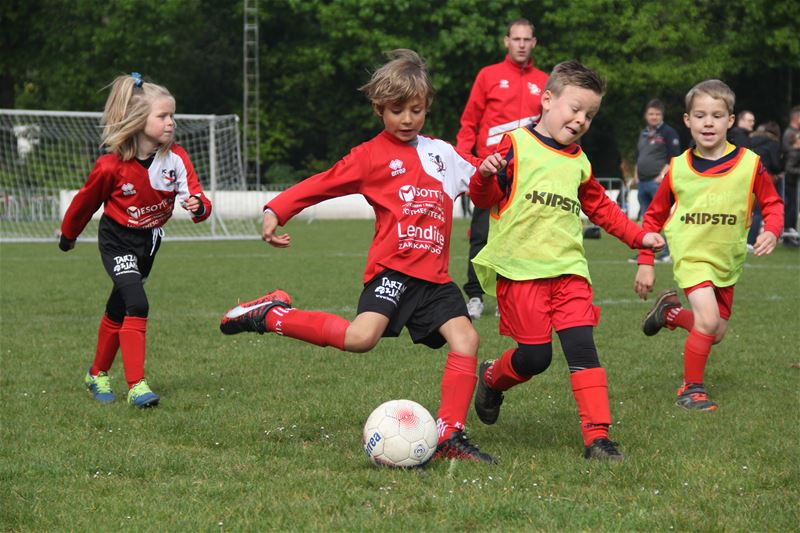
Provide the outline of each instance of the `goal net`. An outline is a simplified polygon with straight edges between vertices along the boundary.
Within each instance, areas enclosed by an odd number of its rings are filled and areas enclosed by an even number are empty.
[[[62,218],[72,198],[83,185],[97,158],[104,153],[100,145],[100,113],[84,112],[65,112],[0,109],[0,241],[7,242],[51,241],[57,238]],[[176,117],[176,141],[187,150],[206,194],[213,204],[212,216],[203,223],[194,224],[187,213],[178,207],[165,229],[169,239],[221,239],[258,238],[260,231],[261,207],[267,199],[267,193],[248,191],[242,171],[237,115],[180,115]],[[96,241],[98,221],[103,210],[102,205],[79,238]]]

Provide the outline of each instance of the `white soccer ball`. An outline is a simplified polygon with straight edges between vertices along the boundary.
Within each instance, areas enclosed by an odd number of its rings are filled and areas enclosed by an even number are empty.
[[[367,419],[363,432],[363,444],[365,452],[372,462],[377,465],[404,468],[422,466],[432,457],[436,450],[438,439],[438,434],[435,420],[423,406],[413,401],[402,399],[385,402],[373,411]]]

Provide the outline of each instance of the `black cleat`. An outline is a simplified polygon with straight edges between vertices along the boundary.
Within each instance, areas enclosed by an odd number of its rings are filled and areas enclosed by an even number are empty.
[[[652,336],[658,333],[665,325],[665,315],[667,310],[672,307],[677,307],[681,305],[675,289],[665,289],[658,295],[652,308],[645,316],[642,323],[642,328],[645,335]]]
[[[491,425],[495,423],[499,417],[500,407],[502,405],[504,397],[502,392],[491,389],[486,383],[484,377],[486,370],[494,363],[493,359],[480,364],[478,372],[478,381],[475,394],[474,405],[475,410],[479,418],[484,424]]]
[[[590,445],[585,448],[584,456],[586,459],[605,460],[619,462],[624,461],[624,456],[617,448],[616,443],[608,439],[602,438],[597,438]]]
[[[220,330],[227,335],[232,335],[247,331],[262,334],[267,332],[266,317],[268,311],[277,306],[287,308],[291,307],[291,297],[285,292],[281,290],[276,290],[257,299],[240,304],[226,312],[220,323]]]
[[[480,451],[478,447],[471,443],[463,431],[454,431],[447,440],[443,441],[437,446],[437,450],[433,459],[444,458],[466,460],[470,460],[494,465],[497,461],[490,455]]]

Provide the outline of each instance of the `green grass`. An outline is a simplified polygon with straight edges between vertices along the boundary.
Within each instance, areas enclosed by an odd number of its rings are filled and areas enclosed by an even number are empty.
[[[370,354],[348,354],[270,335],[225,337],[218,330],[219,317],[240,298],[249,299],[279,285],[293,295],[296,306],[354,316],[372,224],[365,221],[321,221],[292,223],[293,247],[287,250],[272,249],[260,242],[164,242],[147,288],[150,301],[147,376],[163,403],[156,409],[138,412],[119,400],[111,406],[96,405],[83,388],[82,376],[92,359],[97,327],[111,283],[101,267],[95,243],[81,243],[69,254],[60,253],[54,243],[0,245],[1,330],[0,529],[7,531],[261,531],[265,530],[522,531],[797,531],[799,522],[800,453],[798,447],[799,333],[800,253],[780,248],[767,258],[749,257],[737,290],[728,337],[712,350],[706,384],[721,408],[713,414],[686,413],[672,404],[681,378],[684,332],[665,332],[649,339],[640,332],[640,321],[649,304],[635,299],[630,251],[608,235],[587,244],[597,303],[603,311],[595,340],[609,375],[614,437],[627,457],[622,465],[585,462],[565,362],[558,346],[548,372],[509,392],[498,424],[484,427],[471,412],[468,420],[471,438],[502,461],[496,466],[439,461],[417,472],[372,468],[361,450],[361,427],[372,409],[387,399],[412,398],[436,413],[445,352],[412,345],[407,336],[384,340]],[[482,337],[481,358],[495,357],[513,343],[497,334],[497,320],[490,313],[475,324]],[[452,274],[463,281],[467,249],[465,220],[454,227]],[[120,357],[110,373],[118,397],[125,389]],[[670,266],[658,266],[657,290],[672,284]]]

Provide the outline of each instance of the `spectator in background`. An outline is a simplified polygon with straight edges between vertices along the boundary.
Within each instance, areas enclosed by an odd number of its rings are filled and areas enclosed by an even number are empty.
[[[467,103],[461,117],[461,125],[457,137],[456,149],[467,154],[475,153],[480,159],[491,155],[496,149],[503,134],[538,122],[542,109],[540,98],[548,77],[546,73],[534,67],[531,54],[537,43],[534,25],[526,19],[521,18],[510,23],[503,41],[508,53],[502,62],[485,67],[480,70],[475,80]],[[473,211],[470,229],[470,247],[468,260],[467,283],[462,287],[468,299],[467,308],[471,319],[479,319],[484,309],[482,288],[476,277],[471,261],[486,244],[489,225],[489,210],[475,207]]]
[[[636,165],[633,183],[638,183],[638,195],[639,209],[638,218],[642,219],[668,169],[671,159],[681,153],[680,141],[676,130],[664,122],[664,105],[661,100],[652,99],[647,104],[644,114],[646,126],[642,131],[638,139]],[[656,258],[656,262],[670,263],[669,251],[666,247]],[[630,262],[636,262],[638,257],[633,257]]]
[[[790,110],[789,125],[782,136],[782,149],[787,168],[784,178],[784,200],[785,204],[783,240],[784,247],[800,248],[800,235],[797,230],[798,202],[798,181],[800,177],[798,170],[798,160],[800,156],[797,137],[800,132],[800,106],[795,106]]]
[[[750,148],[750,136],[754,129],[755,125],[755,116],[750,110],[743,110],[738,113],[736,125],[728,131],[727,140],[736,146]]]
[[[772,178],[774,185],[778,182],[783,171],[783,164],[780,140],[780,128],[776,122],[772,121],[759,125],[755,132],[750,135],[749,142],[751,150],[760,156],[762,164]],[[760,207],[756,203],[753,213],[752,223],[747,237],[748,251],[754,245],[761,230],[762,218]]]

